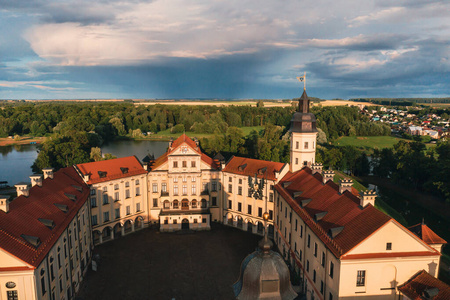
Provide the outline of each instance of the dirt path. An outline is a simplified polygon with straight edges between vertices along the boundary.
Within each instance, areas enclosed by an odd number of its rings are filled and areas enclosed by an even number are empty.
[[[413,200],[419,204],[423,207],[429,208],[433,212],[445,218],[450,219],[450,205],[442,200],[438,197],[432,195],[419,192],[399,185],[394,183],[389,179],[385,178],[381,178],[373,176],[366,176],[361,178],[364,182],[371,183],[384,188],[390,189],[409,198]]]

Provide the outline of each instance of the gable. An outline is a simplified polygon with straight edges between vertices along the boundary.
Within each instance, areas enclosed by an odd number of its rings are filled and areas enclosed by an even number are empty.
[[[170,152],[169,156],[178,155],[195,155],[199,156],[200,154],[192,148],[186,143],[182,143],[182,144]]]
[[[408,230],[395,221],[391,220],[378,230],[345,254],[347,255],[380,253],[384,253],[388,254],[395,253],[422,252],[435,252],[432,248],[427,245]],[[387,243],[392,243],[392,250],[386,250]]]
[[[31,267],[31,266],[14,256],[8,252],[0,248],[0,269],[3,268],[25,267]]]

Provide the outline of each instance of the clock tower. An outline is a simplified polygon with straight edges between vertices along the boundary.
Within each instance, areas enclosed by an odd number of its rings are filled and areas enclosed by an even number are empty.
[[[297,110],[292,117],[290,131],[291,135],[290,150],[290,172],[296,172],[306,166],[310,167],[315,162],[316,144],[317,129],[316,128],[316,119],[314,114],[310,113],[309,110],[310,101],[304,88],[303,93],[299,101]]]

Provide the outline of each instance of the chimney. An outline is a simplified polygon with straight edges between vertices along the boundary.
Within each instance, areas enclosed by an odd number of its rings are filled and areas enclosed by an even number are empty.
[[[339,193],[342,194],[346,191],[350,191],[351,193],[351,190],[353,183],[352,179],[341,179],[339,183]]]
[[[169,143],[169,149],[171,149],[172,148],[173,138],[170,138]]]
[[[51,178],[49,179],[53,179],[53,173],[54,169],[52,168],[46,168],[42,169],[44,175],[44,179]]]
[[[335,172],[332,170],[323,170],[322,173],[323,180],[323,184],[326,184],[329,180],[333,180]]]
[[[30,196],[29,195],[29,188],[27,183],[24,183],[22,182],[15,185],[17,194],[18,197],[22,195],[24,195],[26,197]]]
[[[88,182],[90,178],[90,174],[83,174],[83,180],[86,182]]]
[[[368,190],[360,192],[360,205],[363,207],[370,203],[373,207],[375,204],[375,198],[377,197],[377,193],[373,190]]]
[[[323,165],[320,163],[315,163],[311,165],[312,173],[313,175],[317,173],[321,173],[323,169]]]
[[[3,212],[8,213],[9,211],[9,204],[8,199],[10,198],[2,196],[1,198],[0,196],[0,210],[5,211]]]
[[[33,187],[36,185],[40,187],[42,187],[42,175],[40,174],[34,174],[30,176],[32,188]]]

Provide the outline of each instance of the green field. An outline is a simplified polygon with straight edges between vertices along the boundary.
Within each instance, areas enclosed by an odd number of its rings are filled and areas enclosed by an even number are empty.
[[[365,137],[361,136],[345,136],[337,139],[333,144],[336,146],[354,146],[360,148],[373,149],[392,148],[394,144],[398,143],[398,142],[403,139],[399,138],[390,136],[369,136]]]
[[[172,133],[171,134],[170,129],[166,129],[150,136],[147,138],[143,138],[145,139],[158,140],[166,140],[171,138],[175,138],[179,137],[182,133]],[[215,134],[203,133],[197,133],[189,131],[186,131],[185,134],[191,138],[195,137],[199,139],[202,138],[208,138],[213,136]],[[259,131],[264,129],[264,126],[252,126],[250,127],[240,127],[244,134],[244,136],[247,136],[253,130]]]

